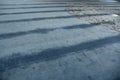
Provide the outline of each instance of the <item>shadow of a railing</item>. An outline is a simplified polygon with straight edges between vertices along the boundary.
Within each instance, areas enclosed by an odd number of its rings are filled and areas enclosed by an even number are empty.
[[[60,29],[67,29],[65,30],[74,29],[81,29],[79,28],[83,29],[96,26],[99,25],[101,25],[101,23],[94,23],[90,24],[82,24],[74,25],[66,26],[62,26],[58,28],[53,28],[39,29],[40,28],[36,29],[27,31],[21,31],[17,32],[7,33],[0,34],[0,40],[7,39],[9,39],[22,36],[32,34],[40,34],[38,33],[42,34],[46,34],[52,31]],[[107,23],[103,23],[106,24],[110,22],[105,22]]]
[[[18,22],[16,23],[20,22],[24,22],[37,21],[51,19],[61,19],[70,18],[74,18],[76,17],[72,15],[68,15],[66,16],[59,16],[47,17],[41,17],[33,18],[21,19],[12,20],[8,20],[0,21],[0,24],[5,23],[9,23]]]
[[[30,7],[32,6],[28,7],[16,7],[4,8],[0,8],[0,10],[4,10],[13,9],[28,9],[41,8],[62,8],[71,7],[68,5],[64,5],[60,6],[34,6]],[[109,7],[107,8],[112,7],[120,7],[120,5],[101,5],[103,6],[99,5],[93,5],[95,6],[91,5],[87,6],[89,5],[86,6],[89,7]],[[79,5],[77,6],[71,6],[74,7],[83,7],[83,5]]]
[[[27,55],[23,56],[18,53],[18,55],[14,56],[10,56],[6,58],[1,58],[0,61],[1,65],[0,63],[0,72],[4,72],[7,68],[8,71],[8,69],[12,69],[17,67],[24,66],[34,63],[45,61],[55,60],[65,56],[72,52],[77,52],[75,53],[79,52],[79,53],[85,50],[91,50],[102,47],[106,45],[109,45],[115,43],[119,43],[120,41],[120,35],[116,35],[116,36],[107,37],[100,39],[91,41],[85,42],[70,46],[66,47],[54,48],[46,49],[42,51],[36,53],[36,51],[34,54],[34,51],[31,55]]]
[[[46,13],[59,12],[66,12],[66,10],[50,10],[46,11],[35,11],[23,12],[18,12],[6,13],[0,13],[0,16],[5,15],[14,15],[23,14],[27,14],[40,13]]]

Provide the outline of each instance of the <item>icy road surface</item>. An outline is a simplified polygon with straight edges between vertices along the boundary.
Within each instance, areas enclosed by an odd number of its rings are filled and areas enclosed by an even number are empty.
[[[29,0],[14,0],[11,3],[10,0],[1,0],[0,7],[0,80],[120,80],[120,4],[117,2],[83,2],[79,3],[63,2],[39,2],[39,0],[34,0],[37,2],[26,2]]]

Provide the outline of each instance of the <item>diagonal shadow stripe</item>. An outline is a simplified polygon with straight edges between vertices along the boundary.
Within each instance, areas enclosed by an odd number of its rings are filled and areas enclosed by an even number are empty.
[[[5,8],[0,8],[0,10],[11,9],[25,9],[38,8],[53,8],[64,7],[68,7],[64,5],[65,6],[38,6],[26,7],[17,7]]]
[[[73,15],[75,14],[68,16],[62,16],[50,17],[46,17],[34,18],[24,19],[10,20],[0,21],[0,24],[4,23],[8,23],[19,22],[23,22],[36,21],[44,20],[49,19],[56,19],[69,18],[73,18],[78,17],[78,18],[82,17],[95,16],[99,16],[108,15],[110,14],[105,14],[101,13],[103,14],[91,14],[79,15],[80,14],[76,15],[78,14]]]
[[[32,18],[24,19],[10,20],[0,21],[0,25],[2,23],[7,23],[20,22],[24,22],[37,21],[49,19],[59,19],[70,18],[74,18],[76,17],[72,15],[68,16],[70,15],[66,16],[61,16],[49,17],[42,17],[38,18],[40,17],[36,18]]]
[[[6,13],[0,13],[0,16],[5,15],[13,15],[22,14],[26,14],[39,13],[46,13],[59,12],[66,12],[66,10],[47,10],[49,11],[34,11],[22,12],[18,12]],[[79,10],[73,10],[76,11],[81,11]],[[67,10],[68,11],[73,11],[71,10]]]
[[[0,6],[15,6],[20,5],[18,6],[23,5],[21,6],[26,5],[47,5],[60,4],[68,4],[66,3],[35,3],[37,4],[33,3],[35,4],[0,4]]]
[[[31,34],[38,33],[45,34],[51,31],[56,30],[54,28],[52,29],[38,29],[27,31],[16,32],[12,33],[0,34],[0,40],[4,39],[8,39],[21,36]]]
[[[72,52],[76,52],[80,51],[78,52],[85,50],[93,50],[100,47],[104,47],[105,45],[109,45],[115,43],[120,43],[120,35],[115,35],[117,36],[113,36],[100,39],[87,42],[84,42],[76,45],[65,47],[57,48],[53,48],[47,49],[37,53],[32,53],[32,55],[27,55],[23,56],[19,55],[14,56],[10,56],[6,58],[1,58],[0,61],[1,65],[0,63],[0,71],[1,73],[5,71],[6,69],[9,70],[7,69],[12,69],[18,67],[27,65],[38,62],[47,61],[59,59],[59,58],[67,56],[67,55]]]
[[[18,32],[8,33],[0,34],[0,40],[13,38],[26,35],[32,34],[36,34],[40,33],[43,34],[47,34],[49,32],[53,31],[57,29],[77,29],[82,28],[83,29],[87,28],[92,27],[103,24],[107,24],[111,22],[101,22],[99,23],[85,24],[74,25],[61,27],[60,28],[56,28],[42,29],[37,29],[26,31],[22,31]]]
[[[75,5],[73,6],[77,5],[84,6],[82,5],[95,6],[119,6],[119,4],[114,3],[116,4],[96,4],[92,3],[90,4],[76,3],[71,3],[73,4],[69,3],[37,3],[35,4],[0,4],[0,6],[24,6],[29,5],[29,6],[42,5],[73,5],[71,6]]]
[[[113,23],[109,21],[107,22],[94,23],[88,24],[82,24],[76,25],[66,26],[58,28],[42,29],[36,29],[28,31],[15,32],[11,33],[0,34],[0,40],[13,38],[26,35],[32,34],[36,34],[40,33],[43,34],[47,34],[49,32],[53,31],[57,29],[77,29],[82,28],[83,29],[87,28],[92,27],[103,24],[112,24],[110,23],[114,24]]]
[[[16,37],[22,36],[30,34],[36,34],[34,33],[38,34],[36,33],[46,34],[51,31],[58,29],[72,29],[85,28],[92,26],[93,26],[95,25],[87,24],[79,24],[81,25],[77,25],[65,26],[60,28],[56,28],[44,29],[36,29],[28,31],[15,32],[11,33],[0,34],[0,40],[13,38]]]
[[[75,11],[79,11],[80,12],[82,10],[75,10],[69,9],[71,10],[67,10],[63,9],[65,10],[54,10],[42,11],[34,11],[22,12],[18,12],[6,13],[0,13],[0,16],[5,15],[14,15],[23,14],[27,14],[40,13],[46,13],[59,12],[68,12],[69,11],[70,12]],[[103,14],[86,14],[82,16],[98,16],[103,15],[107,15],[109,14],[105,14],[101,13]]]
[[[39,3],[27,4],[0,4],[0,6],[10,6],[23,5],[42,5],[55,4],[71,4],[71,2],[67,2],[61,3],[60,2],[54,3],[50,3],[46,2],[48,3]],[[116,5],[116,2],[112,2],[113,3],[111,4],[111,2],[107,2],[108,3],[104,5],[115,5]],[[75,3],[73,2],[72,2],[72,4],[84,4],[80,2]],[[95,5],[99,3],[97,2],[98,3],[93,3],[93,2],[89,5]],[[100,1],[99,4],[100,5],[101,5]],[[86,3],[85,1],[84,3]],[[89,1],[88,3],[90,3]],[[103,3],[102,4],[103,6]]]
[[[70,6],[65,5],[61,6],[39,6],[27,7],[17,7],[5,8],[0,8],[0,10],[13,9],[25,9],[38,8],[54,8],[67,7],[83,7],[83,5],[75,6]],[[99,5],[101,6],[98,5],[94,6],[90,5],[92,6],[86,6],[89,7],[105,7],[103,8],[107,7],[107,8],[111,7],[109,8],[114,7],[120,7],[120,5],[110,6],[104,6],[106,5],[103,6]]]

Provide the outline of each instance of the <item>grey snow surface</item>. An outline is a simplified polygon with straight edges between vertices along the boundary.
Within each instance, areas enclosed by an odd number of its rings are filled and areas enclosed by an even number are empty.
[[[75,2],[45,2],[38,0],[12,0],[14,1],[6,0],[0,0],[0,80],[120,80],[120,4],[115,1],[106,1],[101,0],[98,2],[85,2],[87,1]]]

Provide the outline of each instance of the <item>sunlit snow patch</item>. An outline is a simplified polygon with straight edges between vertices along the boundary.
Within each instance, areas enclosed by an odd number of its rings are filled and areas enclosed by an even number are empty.
[[[113,14],[110,16],[117,17],[120,15],[114,14]]]

